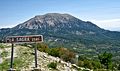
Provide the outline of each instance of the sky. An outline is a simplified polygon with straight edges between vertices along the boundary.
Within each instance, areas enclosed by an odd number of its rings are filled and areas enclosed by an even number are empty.
[[[72,15],[84,21],[90,21],[102,28],[113,31],[120,31],[120,0],[0,0],[0,28],[10,28],[15,26],[28,20],[33,17],[37,15],[42,15],[48,13],[67,13]]]

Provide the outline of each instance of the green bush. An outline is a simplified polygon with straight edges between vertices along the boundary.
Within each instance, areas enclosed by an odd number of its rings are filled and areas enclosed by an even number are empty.
[[[85,60],[84,63],[84,67],[87,68],[93,69],[93,66],[91,61],[87,60]]]
[[[51,48],[48,53],[48,54],[56,57],[60,57],[60,52],[58,48]]]
[[[72,62],[73,62],[74,57],[75,59],[75,54],[71,51],[65,48],[53,48],[49,49],[49,50],[48,54],[56,57],[60,57],[62,59],[67,62],[67,61]]]
[[[65,48],[61,48],[60,51],[60,56],[63,60],[67,62],[67,61],[72,62],[73,62],[73,59],[75,59],[75,53]]]
[[[1,63],[0,66],[0,71],[7,71],[5,70],[9,69],[10,61],[8,60],[3,60],[5,61]]]
[[[48,53],[50,55],[56,57],[58,57],[64,60],[64,61],[68,61],[73,63],[75,61],[73,61],[75,57],[75,53],[71,51],[66,48],[61,48],[63,47],[57,48],[47,48],[49,47],[45,44],[37,44],[37,47],[39,51]]]
[[[101,69],[102,67],[101,63],[98,61],[92,61],[92,65],[94,68],[95,69]]]
[[[78,62],[78,66],[87,68],[92,69],[98,69],[103,68],[100,66],[102,66],[100,62],[99,61],[95,61],[86,59],[82,60],[84,61],[80,60]]]
[[[51,68],[56,69],[57,67],[57,63],[56,62],[52,62],[46,66],[49,66],[47,67]]]
[[[7,57],[8,53],[7,51],[3,51],[1,54],[1,57]]]
[[[5,48],[5,46],[3,46],[0,42],[0,48]]]
[[[19,45],[23,46],[26,46],[27,48],[28,44],[26,43],[22,44]]]
[[[78,66],[83,67],[84,65],[84,61],[79,60],[78,62]]]
[[[105,52],[103,53],[98,55],[98,57],[100,61],[100,63],[104,65],[105,67],[106,65],[106,69],[111,69],[112,67],[111,63],[112,65],[112,54],[110,53]]]
[[[120,70],[120,65],[119,63],[118,70]]]
[[[49,49],[47,45],[46,44],[42,44],[38,43],[37,45],[37,49],[42,52],[48,52]]]

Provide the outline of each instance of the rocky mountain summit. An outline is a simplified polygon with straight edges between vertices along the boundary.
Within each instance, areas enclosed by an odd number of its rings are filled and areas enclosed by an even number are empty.
[[[64,14],[52,13],[47,13],[49,14],[42,15],[38,15],[31,19],[17,26],[16,25],[17,29],[27,28],[30,29],[38,29],[44,27],[45,29],[45,26],[47,30],[47,26],[56,27],[57,25],[66,24],[67,26],[68,23],[77,21],[78,19],[68,14]]]
[[[77,30],[78,28],[78,31],[83,28],[88,29],[95,30],[93,31],[97,30],[102,31],[102,29],[97,26],[96,25],[92,23],[87,21],[87,22],[81,20],[71,15],[67,14],[52,13],[47,13],[49,14],[42,15],[38,15],[33,18],[32,18],[29,20],[25,22],[14,27],[13,29],[39,29],[43,30],[41,29],[48,30],[52,29],[53,31],[56,30],[68,29],[72,29],[72,30],[76,28]]]

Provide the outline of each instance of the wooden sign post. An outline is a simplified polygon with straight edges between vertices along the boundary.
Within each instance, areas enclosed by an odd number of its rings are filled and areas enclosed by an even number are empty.
[[[13,58],[14,48],[14,44],[18,44],[27,43],[36,43],[34,44],[38,43],[43,42],[43,36],[41,35],[32,35],[28,36],[9,36],[6,38],[6,42],[9,43],[13,44],[12,45],[11,52],[11,59],[10,70],[7,71],[15,71],[13,68]],[[35,67],[37,70],[37,46],[34,46],[35,50]]]

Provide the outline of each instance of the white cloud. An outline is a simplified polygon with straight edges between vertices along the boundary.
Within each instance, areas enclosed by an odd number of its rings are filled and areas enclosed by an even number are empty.
[[[110,19],[108,20],[91,20],[91,21],[100,27],[106,29],[114,31],[120,31],[120,27],[119,29],[120,25],[120,19]]]
[[[0,28],[11,28],[15,26],[17,25],[15,24],[11,24],[7,25],[3,24],[0,24]]]

